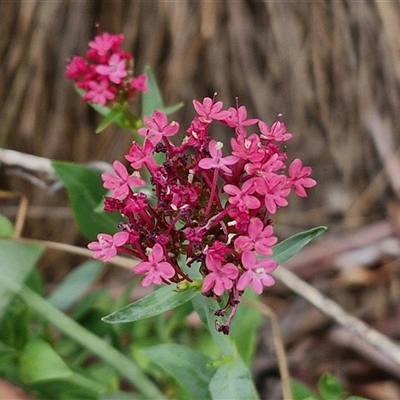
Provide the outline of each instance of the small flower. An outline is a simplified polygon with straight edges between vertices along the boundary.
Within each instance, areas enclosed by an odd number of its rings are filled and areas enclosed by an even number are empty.
[[[260,130],[262,134],[261,136],[263,139],[270,140],[278,142],[282,142],[291,139],[293,135],[289,133],[286,132],[286,125],[278,120],[271,127],[271,131],[268,127],[264,122],[260,120],[258,124]]]
[[[132,168],[139,170],[143,164],[150,170],[154,170],[157,165],[153,158],[154,145],[150,140],[145,140],[143,147],[134,141],[128,153],[125,157],[131,164]]]
[[[236,266],[232,263],[221,264],[222,262],[213,258],[208,258],[206,264],[209,272],[204,279],[202,287],[202,292],[205,293],[213,289],[213,291],[217,296],[221,296],[225,290],[230,290],[233,286],[233,282],[238,276],[239,272]]]
[[[145,128],[140,128],[138,131],[139,134],[143,136],[150,141],[155,145],[164,137],[174,136],[179,130],[179,124],[173,120],[169,125],[167,117],[165,113],[159,110],[155,110],[152,117],[144,117]]]
[[[223,187],[224,191],[230,195],[228,200],[230,204],[234,205],[241,211],[248,209],[258,209],[261,205],[260,201],[254,196],[250,195],[255,192],[252,181],[248,180],[243,185],[241,189],[234,185],[228,184]]]
[[[250,126],[255,124],[260,120],[256,119],[246,119],[247,117],[247,110],[245,106],[240,106],[239,108],[229,107],[227,111],[231,114],[223,121],[229,126],[233,128],[238,128],[240,132],[240,130],[244,129],[245,126]]]
[[[96,36],[94,40],[89,42],[89,47],[95,50],[99,56],[105,56],[111,49],[116,50],[121,43],[124,39],[123,34],[113,35],[106,32],[102,34]]]
[[[83,79],[85,75],[88,71],[88,66],[87,62],[83,58],[79,56],[75,56],[68,65],[66,71],[66,75],[69,79],[78,80]]]
[[[277,261],[270,259],[263,259],[258,261],[256,256],[254,252],[246,251],[242,253],[241,259],[243,267],[246,270],[240,277],[237,284],[237,289],[242,291],[246,289],[250,284],[254,292],[261,295],[264,286],[270,286],[274,285],[275,281],[272,276],[268,274],[273,271],[277,268]]]
[[[232,171],[226,166],[236,164],[239,158],[235,156],[230,156],[222,157],[222,153],[221,149],[223,145],[222,142],[218,142],[212,139],[209,144],[209,151],[212,158],[204,158],[199,161],[199,167],[203,169],[211,169],[216,168],[221,169],[228,175],[232,175]]]
[[[119,54],[113,54],[110,58],[107,65],[98,65],[95,70],[98,73],[102,75],[107,76],[110,81],[116,84],[120,84],[123,78],[125,78],[128,74],[126,70],[126,61],[120,58]]]
[[[89,81],[87,84],[89,89],[82,98],[86,101],[91,101],[100,105],[103,106],[107,103],[108,100],[112,100],[116,97],[114,93],[109,87],[109,85],[106,79],[103,79],[99,82],[93,81]]]
[[[211,98],[207,97],[203,99],[203,104],[196,100],[193,100],[193,105],[200,118],[199,118],[201,122],[210,123],[214,120],[224,120],[230,116],[229,111],[221,111],[223,104],[221,101],[215,103]]]
[[[288,202],[286,198],[289,194],[291,190],[286,186],[287,178],[283,175],[276,175],[270,174],[268,180],[264,179],[266,178],[256,177],[248,180],[254,182],[254,187],[256,191],[264,196],[264,200],[265,206],[268,212],[272,214],[276,213],[278,206],[283,207],[288,205]]]
[[[291,164],[289,168],[289,174],[290,178],[288,179],[288,183],[290,187],[294,187],[296,194],[301,197],[307,197],[307,194],[304,188],[310,188],[316,185],[316,181],[309,177],[312,171],[311,167],[302,167],[302,161],[297,158]]]
[[[158,243],[156,243],[149,253],[148,257],[148,261],[144,261],[140,263],[133,267],[133,272],[136,274],[146,274],[146,276],[143,280],[141,285],[145,287],[151,284],[161,284],[164,280],[168,280],[172,278],[175,274],[175,270],[171,264],[167,261],[163,261],[164,257],[163,247]]]
[[[260,139],[257,134],[251,134],[248,138],[244,138],[240,137],[231,139],[232,154],[239,157],[243,160],[248,160],[252,162],[259,162],[265,157],[265,152],[261,146]]]
[[[140,75],[132,78],[130,85],[132,89],[139,91],[144,92],[148,91],[147,80],[147,76],[146,74],[142,74]]]
[[[272,236],[273,232],[273,227],[270,225],[264,228],[263,222],[258,218],[252,218],[248,227],[248,236],[242,235],[236,238],[234,242],[234,246],[239,252],[255,250],[259,254],[264,255],[268,255],[272,254],[272,247],[277,241],[276,237]]]
[[[140,178],[134,175],[129,175],[125,166],[118,160],[113,163],[113,167],[116,174],[116,176],[110,173],[103,173],[102,178],[104,182],[103,185],[106,189],[112,190],[112,194],[114,198],[121,200],[127,197],[131,191],[131,187],[140,187],[145,186],[146,182]]]
[[[89,243],[87,247],[94,252],[93,257],[97,259],[101,259],[102,261],[106,262],[116,256],[117,252],[117,248],[122,246],[128,241],[129,237],[129,233],[124,231],[116,233],[112,236],[106,233],[102,233],[97,235],[98,242],[94,241],[94,242]]]

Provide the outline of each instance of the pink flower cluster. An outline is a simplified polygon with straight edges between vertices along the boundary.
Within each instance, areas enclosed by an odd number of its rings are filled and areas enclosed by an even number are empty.
[[[287,206],[289,193],[293,190],[298,196],[306,197],[306,188],[312,187],[317,183],[310,177],[311,167],[303,167],[301,159],[294,159],[286,170],[287,156],[281,145],[292,137],[279,118],[271,127],[257,119],[247,119],[247,112],[244,106],[231,107],[225,110],[221,101],[205,97],[204,102],[192,101],[198,115],[192,121],[182,142],[175,144],[169,139],[179,132],[179,124],[168,120],[163,112],[156,110],[152,116],[144,119],[145,126],[138,131],[144,139],[143,144],[134,142],[125,157],[134,171],[131,175],[119,160],[114,163],[115,174],[103,173],[104,187],[111,190],[111,196],[105,198],[105,210],[111,212],[118,211],[126,220],[120,224],[120,231],[113,236],[100,233],[98,242],[91,242],[88,247],[94,251],[94,257],[107,261],[118,252],[131,255],[143,261],[133,267],[133,272],[145,276],[142,285],[190,281],[199,274],[203,277],[202,292],[205,296],[221,296],[226,292],[228,300],[225,307],[217,311],[215,315],[223,315],[230,311],[227,322],[219,325],[219,330],[228,334],[231,320],[235,313],[243,291],[250,286],[258,295],[267,287],[275,283],[270,274],[277,266],[277,262],[271,258],[273,245],[277,242],[274,232],[271,218],[278,208]],[[216,123],[228,125],[235,134],[231,140],[232,154],[225,156],[223,144],[210,137],[210,127]],[[140,190],[146,185],[139,175],[139,170],[146,170],[150,175],[153,195],[149,196]],[[163,162],[156,162],[155,154],[159,160],[162,154]]]
[[[68,78],[73,80],[78,88],[85,91],[83,99],[88,102],[92,102],[102,106],[112,104],[116,102],[122,103],[127,101],[131,101],[137,91],[147,91],[147,76],[144,74],[137,76],[133,76],[132,68],[133,64],[131,54],[120,49],[120,47],[124,39],[123,34],[117,34],[113,35],[106,32],[95,37],[94,40],[89,42],[89,49],[86,54],[86,59],[76,55],[70,62],[67,67],[66,74]]]

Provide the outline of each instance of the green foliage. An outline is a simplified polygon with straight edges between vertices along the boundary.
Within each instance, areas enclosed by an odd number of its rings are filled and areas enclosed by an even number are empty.
[[[92,240],[96,239],[97,234],[101,232],[112,234],[116,232],[118,223],[121,217],[115,213],[111,214],[103,211],[96,211],[96,208],[107,192],[103,187],[100,172],[88,167],[73,163],[52,161],[52,166],[66,188],[69,196],[75,219],[81,231],[88,239]]]
[[[329,373],[324,373],[319,379],[317,387],[318,389],[318,394],[316,394],[305,385],[302,383],[294,379],[291,380],[291,387],[293,395],[294,400],[369,400],[362,397],[356,396],[349,396],[345,389],[338,379]]]
[[[177,111],[182,107],[183,107],[183,103],[181,102],[173,106],[165,107],[160,89],[158,85],[157,80],[151,68],[152,67],[147,66],[144,71],[147,76],[148,91],[142,94],[142,117],[147,116],[151,116],[156,109],[161,110],[167,115]]]
[[[12,224],[10,220],[9,219],[2,215],[0,215],[0,236],[5,237],[12,237],[14,233],[14,229]]]

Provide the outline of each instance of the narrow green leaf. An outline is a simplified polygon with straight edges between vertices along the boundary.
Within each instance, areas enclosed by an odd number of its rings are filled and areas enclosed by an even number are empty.
[[[147,76],[148,91],[142,94],[142,117],[147,116],[152,116],[154,110],[161,110],[167,115],[172,113],[178,110],[184,106],[182,102],[172,106],[165,107],[162,97],[161,92],[158,85],[157,80],[150,66],[146,66],[144,71]]]
[[[0,236],[7,237],[12,237],[14,233],[14,229],[13,225],[10,220],[6,217],[2,215],[0,215]]]
[[[146,66],[144,72],[147,76],[147,84],[148,88],[147,92],[144,92],[142,96],[142,116],[151,116],[156,109],[163,110],[164,106],[161,93],[155,76],[150,66]]]
[[[318,400],[318,398],[306,385],[299,381],[295,379],[290,379],[290,384],[293,396],[293,400]]]
[[[98,126],[95,132],[100,133],[113,122],[119,124],[117,125],[121,125],[119,123],[124,116],[123,110],[120,108],[113,108],[108,112],[106,116],[101,122]]]
[[[35,245],[18,243],[10,240],[0,240],[0,276],[5,275],[17,285],[17,287],[20,287],[34,268],[37,261],[43,252],[45,247]],[[7,287],[0,285],[0,320],[2,319],[12,298],[15,294],[8,290]]]
[[[263,320],[261,313],[253,307],[250,307],[244,303],[239,306],[236,314],[232,321],[230,332],[230,336],[235,342],[237,350],[246,364],[250,365],[254,354],[258,336],[258,330]],[[259,296],[252,291],[248,290],[243,294],[243,298],[248,298],[254,300],[258,300]]]
[[[313,228],[307,231],[301,232],[290,237],[284,240],[273,247],[273,257],[277,262],[281,264],[287,261],[297,253],[305,246],[315,238],[324,232],[327,228],[322,226]]]
[[[52,294],[48,297],[48,301],[55,307],[61,310],[66,310],[76,302],[79,298],[99,276],[102,270],[103,264],[99,261],[91,260],[84,263],[70,273],[66,277]]]
[[[64,379],[72,376],[73,373],[57,353],[52,348],[47,342],[38,339],[28,343],[23,352],[20,361],[20,376],[22,381],[29,384],[56,379]]]
[[[151,317],[157,315],[174,308],[189,301],[199,293],[200,289],[198,282],[193,282],[194,284],[182,291],[177,291],[175,285],[164,286],[148,295],[102,318],[103,321],[109,323],[116,323],[131,322]]]
[[[117,231],[117,226],[120,221],[120,216],[116,214],[112,214],[104,212],[94,212],[95,209],[101,201],[103,197],[107,192],[102,185],[101,173],[92,169],[78,164],[58,161],[52,161],[52,166],[58,176],[62,181],[67,190],[70,200],[75,219],[81,231],[88,239],[92,240],[96,239],[97,234],[101,232],[112,234]]]
[[[346,393],[346,392],[342,385],[332,374],[328,373],[324,373],[320,378],[318,382],[318,391],[322,399],[323,400],[338,400],[342,398]]]
[[[245,400],[259,399],[259,397],[253,382],[250,370],[245,364],[239,356],[237,356],[230,361],[224,364],[219,367],[211,380],[209,387],[213,400],[223,400],[227,399],[232,400],[238,400],[247,399]]]
[[[177,381],[188,393],[192,399],[212,400],[208,387],[215,370],[206,365],[211,361],[208,357],[186,346],[171,343],[169,344],[163,344],[140,350],[166,372],[174,377]]]

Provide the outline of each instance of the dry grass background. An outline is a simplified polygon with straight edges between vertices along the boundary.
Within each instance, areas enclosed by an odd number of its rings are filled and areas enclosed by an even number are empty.
[[[232,1],[107,1],[1,1],[0,11],[0,146],[49,158],[82,162],[121,159],[130,142],[129,135],[111,127],[99,137],[93,133],[99,118],[78,97],[71,84],[64,76],[67,59],[85,52],[87,43],[96,33],[95,23],[100,23],[101,30],[126,34],[125,48],[135,54],[137,73],[147,64],[151,65],[159,79],[167,105],[183,100],[187,106],[175,117],[187,124],[193,115],[190,100],[217,93],[226,105],[233,105],[236,97],[247,106],[251,117],[256,116],[270,123],[281,112],[290,132],[295,133],[287,151],[293,157],[299,156],[312,167],[319,186],[312,190],[308,200],[293,200],[292,208],[282,211],[276,220],[278,230],[283,236],[322,223],[340,232],[386,218],[388,199],[397,199],[400,192],[388,174],[385,152],[393,154],[400,145],[400,1],[359,0],[281,1],[236,0]],[[0,175],[1,187],[28,193],[32,206],[24,236],[76,243],[82,243],[72,222],[59,206],[67,204],[63,193],[52,195],[6,170]],[[48,262],[55,277],[54,265],[66,263],[63,255],[53,253]]]

